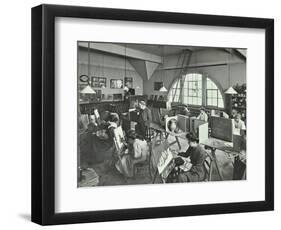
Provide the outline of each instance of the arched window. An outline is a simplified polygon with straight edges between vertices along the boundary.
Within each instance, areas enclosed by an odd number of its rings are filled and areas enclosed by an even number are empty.
[[[213,106],[221,108],[225,107],[224,106],[224,104],[222,95],[220,91],[216,85],[211,79],[207,78],[206,79],[207,84],[206,91],[206,105],[209,106]]]
[[[174,102],[180,102],[184,104],[193,105],[213,107],[223,108],[224,106],[223,98],[220,90],[214,82],[210,78],[206,77],[205,78],[202,74],[196,73],[185,74],[181,79],[177,79],[172,85],[169,91],[168,96],[169,101]]]

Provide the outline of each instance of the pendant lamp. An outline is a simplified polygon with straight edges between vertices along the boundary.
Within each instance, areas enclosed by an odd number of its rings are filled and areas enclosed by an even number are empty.
[[[88,81],[88,84],[84,89],[80,91],[80,93],[85,94],[96,94],[96,93],[90,86]],[[90,76],[90,44],[88,41],[88,76]]]
[[[225,94],[237,94],[237,92],[231,85],[225,92]]]
[[[228,56],[228,64],[227,62],[228,68],[228,82],[229,88],[223,93],[232,95],[234,94],[237,94],[237,91],[231,86],[230,85],[230,72],[229,57],[229,53]]]
[[[126,84],[125,86],[125,81],[127,77],[126,74],[126,67],[127,69],[126,63],[127,59],[126,61],[126,50],[127,52],[126,48],[127,48],[125,44],[124,49],[125,47],[124,52],[124,71],[123,86],[123,90],[127,92],[128,92],[129,88],[128,88]]]
[[[163,60],[162,69],[163,77],[165,80],[165,76],[164,63],[164,45],[162,49]],[[163,81],[162,86],[159,90],[159,92],[168,92],[167,88],[164,86],[164,82]]]
[[[159,92],[167,92],[168,91],[164,85],[159,89]]]
[[[80,93],[85,94],[96,94],[96,92],[88,85],[81,91],[80,92]]]

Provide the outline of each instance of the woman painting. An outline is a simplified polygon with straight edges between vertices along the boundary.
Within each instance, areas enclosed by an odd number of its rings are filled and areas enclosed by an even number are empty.
[[[206,112],[204,107],[201,107],[200,109],[200,113],[197,117],[197,119],[207,122],[208,120],[208,116]]]
[[[186,136],[189,146],[189,147],[186,152],[180,153],[179,153],[180,158],[176,158],[176,165],[180,165],[183,161],[180,157],[189,158],[190,158],[191,168],[186,172],[181,172],[178,177],[179,182],[191,182],[202,181],[205,177],[204,160],[205,162],[206,157],[206,153],[204,149],[199,145],[198,140],[198,139],[191,134],[187,134]]]
[[[124,153],[124,154],[119,157],[119,159],[115,165],[118,171],[126,177],[133,177],[134,175],[134,165],[137,163],[143,162],[147,159],[149,152],[149,148],[147,143],[144,139],[137,136],[135,132],[136,131],[130,130],[127,135],[128,149]]]

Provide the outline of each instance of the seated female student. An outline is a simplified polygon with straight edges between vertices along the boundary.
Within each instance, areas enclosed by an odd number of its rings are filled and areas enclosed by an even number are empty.
[[[180,158],[183,157],[187,158],[189,157],[190,158],[190,162],[192,165],[189,171],[185,172],[180,172],[178,179],[179,182],[195,182],[202,181],[205,177],[204,160],[205,162],[206,157],[206,153],[204,149],[199,145],[198,140],[196,137],[191,134],[187,134],[186,136],[189,146],[189,147],[186,152],[178,153],[180,154],[177,155],[182,156],[175,159],[175,162],[177,166],[183,164],[183,160]]]
[[[117,113],[110,113],[109,115],[104,122],[100,125],[100,129],[96,132],[96,134],[93,139],[93,152],[94,158],[96,163],[99,163],[105,161],[105,160],[112,161],[112,156],[114,152],[114,143],[113,139],[114,135],[114,131],[113,130],[118,127],[119,123],[119,117]]]
[[[233,125],[233,132],[234,134],[238,134],[238,135],[240,134],[240,130],[246,130],[246,127],[244,121],[241,120],[241,113],[240,115],[239,113],[235,115],[234,119],[232,119]]]
[[[116,162],[115,166],[119,172],[125,176],[126,177],[133,177],[134,171],[134,164],[146,161],[147,157],[148,157],[149,149],[147,142],[142,138],[136,135],[135,131],[134,130],[130,130],[127,135],[128,148],[126,153],[125,151],[124,154],[120,156],[119,160]]]
[[[200,108],[200,113],[197,117],[197,119],[202,120],[207,122],[208,120],[208,116],[206,112],[205,113],[205,108],[203,107]]]
[[[245,130],[242,136],[241,147],[240,152],[234,159],[233,180],[239,180],[246,179],[246,130]]]

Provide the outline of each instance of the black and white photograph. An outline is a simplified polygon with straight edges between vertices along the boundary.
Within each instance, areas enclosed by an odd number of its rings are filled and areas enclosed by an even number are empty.
[[[247,49],[242,47],[207,47],[154,44],[115,43],[88,41],[77,41],[77,111],[77,136],[78,140],[77,153],[77,187],[85,187],[125,185],[183,183],[247,180],[247,75]]]
[[[204,14],[197,11],[141,10],[130,8],[108,8],[43,4],[32,8],[32,60],[31,71],[32,107],[31,206],[31,221],[43,225],[164,218],[205,215],[212,215],[209,221],[203,221],[204,227],[229,226],[232,230],[231,219],[215,217],[219,214],[237,213],[251,224],[255,221],[258,214],[252,216],[241,213],[268,211],[274,210],[274,83],[274,20],[268,17],[262,18],[257,15],[248,16]],[[190,228],[199,228],[195,222]],[[262,222],[267,226],[271,219]]]

